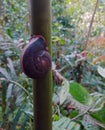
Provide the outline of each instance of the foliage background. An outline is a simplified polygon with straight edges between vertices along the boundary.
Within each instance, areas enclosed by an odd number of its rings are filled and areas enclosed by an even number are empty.
[[[63,130],[67,129],[82,130],[104,130],[105,128],[105,75],[104,65],[105,65],[105,25],[105,0],[98,0],[98,4],[91,30],[89,36],[88,44],[86,44],[86,41],[89,30],[90,25],[96,3],[96,0],[56,0],[52,0],[52,49],[53,55],[52,60],[55,64],[55,69],[60,72],[64,79],[62,85],[56,85],[54,81],[53,86],[53,116],[52,114],[53,122],[53,128],[54,130],[58,129]],[[20,64],[20,55],[22,47],[27,43],[30,37],[30,1],[24,0],[5,0],[0,2],[0,115],[2,115],[0,118],[0,127],[4,129],[10,130],[17,130],[32,129],[33,118],[33,114],[32,110],[33,106],[32,97],[32,85],[31,80],[26,77],[21,71]]]

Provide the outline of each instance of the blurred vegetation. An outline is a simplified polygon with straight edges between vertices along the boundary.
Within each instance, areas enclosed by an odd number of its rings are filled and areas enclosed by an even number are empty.
[[[53,122],[53,130],[73,130],[105,130],[105,50],[105,1],[103,0],[52,0],[52,60],[55,65],[55,69],[64,77],[63,82],[61,86],[57,85],[53,82],[53,112],[52,116]],[[27,43],[30,37],[30,5],[29,1],[25,0],[6,0],[2,1],[0,0],[0,116],[0,129],[13,130],[32,130],[33,117],[32,86],[31,80],[26,77],[22,72],[20,66],[20,56],[21,50]],[[93,16],[94,11],[96,6],[96,11],[94,17]]]

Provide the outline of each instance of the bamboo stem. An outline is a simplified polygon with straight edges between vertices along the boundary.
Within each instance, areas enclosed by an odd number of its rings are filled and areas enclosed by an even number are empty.
[[[33,80],[33,86],[34,104],[34,130],[52,130],[52,78],[51,69],[50,72],[42,79]],[[40,35],[44,36],[48,44],[48,46],[50,54],[51,54],[51,13],[50,8],[51,10],[50,1],[51,0],[32,0],[31,3],[31,31],[32,35]]]

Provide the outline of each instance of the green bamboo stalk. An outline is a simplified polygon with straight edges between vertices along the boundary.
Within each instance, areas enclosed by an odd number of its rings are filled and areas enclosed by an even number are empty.
[[[34,130],[52,130],[52,78],[51,69],[50,72],[42,79],[33,80],[33,85],[34,103]],[[51,11],[50,0],[32,0],[31,3],[31,31],[32,35],[40,35],[44,36],[48,44],[49,52],[51,55]]]

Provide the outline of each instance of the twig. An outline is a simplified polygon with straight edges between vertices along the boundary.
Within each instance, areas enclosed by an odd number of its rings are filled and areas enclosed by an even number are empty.
[[[91,109],[91,107],[89,108],[85,111],[82,113],[81,113],[75,117],[70,120],[73,121],[84,115],[90,111]],[[105,128],[105,125],[95,119],[90,116],[90,117],[95,123],[96,124],[101,127],[104,128]]]
[[[90,112],[96,112],[100,110],[104,107],[105,103],[104,101],[99,108],[95,108],[90,110]]]
[[[60,73],[64,73],[63,72],[68,69],[68,67],[71,67],[68,65],[66,65],[57,71]]]
[[[72,67],[73,65],[67,58],[67,57],[62,54],[61,55],[64,59],[69,65],[70,66]]]
[[[98,5],[98,0],[96,2],[94,11],[92,17],[90,24],[89,29],[87,36],[85,47],[86,50],[88,44],[91,31],[94,20],[95,14],[96,14],[96,10]]]
[[[92,108],[90,107],[86,109],[87,110],[81,113],[75,117],[70,120],[73,121],[86,114],[87,112],[88,114],[88,111]]]
[[[91,118],[96,124],[97,125],[105,129],[105,125],[95,119],[91,117]]]

